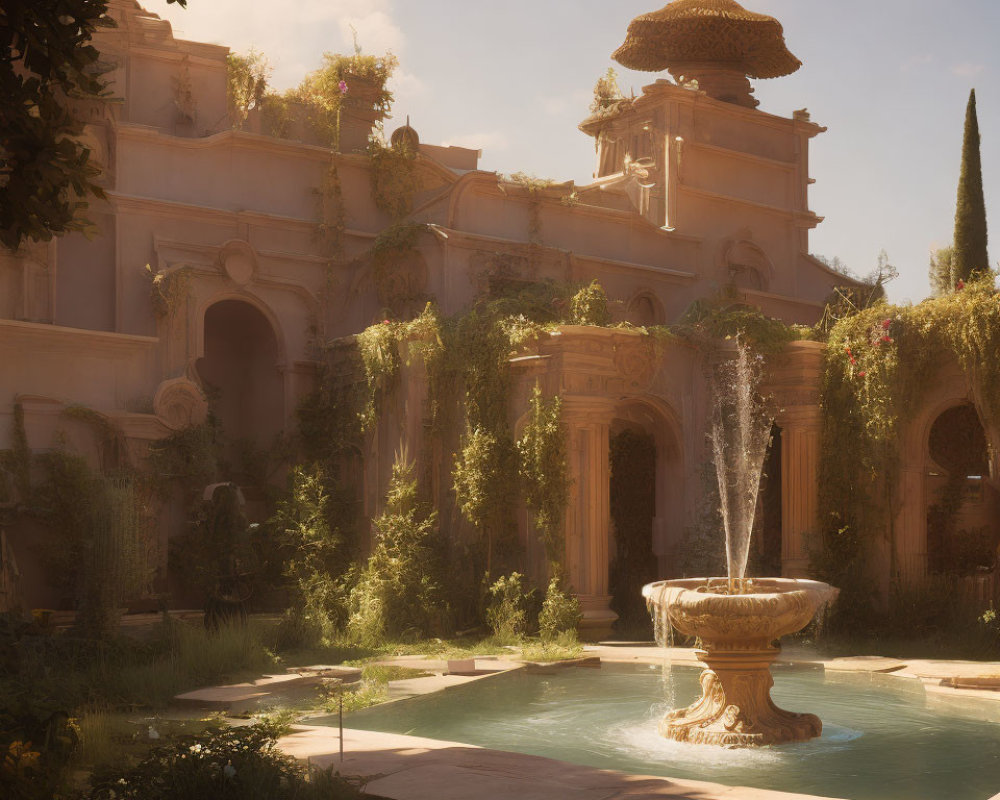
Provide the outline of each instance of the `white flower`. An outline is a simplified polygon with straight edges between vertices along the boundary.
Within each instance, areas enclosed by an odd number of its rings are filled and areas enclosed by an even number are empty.
[[[159,739],[160,735],[156,729],[152,726],[148,726],[148,738],[154,740]]]
[[[236,775],[236,770],[231,763],[227,763],[223,769],[223,773],[226,778],[232,778]]]
[[[190,745],[189,750],[191,753],[198,754],[202,752],[203,748],[201,744],[195,744],[191,746]]]

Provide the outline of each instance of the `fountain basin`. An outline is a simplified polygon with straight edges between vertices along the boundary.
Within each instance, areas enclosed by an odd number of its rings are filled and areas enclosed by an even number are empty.
[[[733,583],[723,578],[697,578],[662,581],[646,585],[642,592],[652,610],[682,633],[700,638],[703,648],[696,653],[706,666],[700,677],[702,696],[690,707],[669,712],[659,725],[660,734],[672,740],[729,747],[757,747],[811,739],[822,735],[822,723],[814,714],[790,712],[776,707],[769,694],[773,683],[770,668],[781,649],[774,643],[782,636],[799,631],[811,621],[821,607],[835,599],[839,590],[824,583],[809,580],[768,578],[740,581],[737,593],[731,593]]]

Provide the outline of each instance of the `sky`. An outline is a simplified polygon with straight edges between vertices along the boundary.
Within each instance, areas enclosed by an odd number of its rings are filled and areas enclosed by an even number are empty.
[[[804,64],[793,76],[754,82],[761,110],[784,116],[804,107],[828,131],[812,141],[810,207],[826,220],[811,234],[810,252],[837,258],[861,276],[873,269],[882,248],[901,276],[888,288],[891,300],[917,302],[928,295],[927,265],[930,250],[951,243],[966,102],[971,89],[976,88],[989,228],[994,235],[993,268],[1000,256],[1000,127],[1000,52],[1000,2],[987,0],[745,0],[747,9],[775,16],[783,24],[787,46]],[[145,8],[171,21],[177,37],[226,45],[240,53],[256,47],[273,64],[272,85],[278,90],[295,86],[305,73],[319,66],[323,52],[352,52],[354,32],[365,53],[394,52],[401,64],[391,85],[396,97],[387,133],[409,118],[423,142],[483,149],[481,168],[507,173],[522,171],[544,178],[589,183],[594,165],[593,140],[576,129],[587,113],[595,80],[614,65],[622,88],[638,92],[660,75],[625,70],[610,60],[633,17],[660,7],[665,0],[304,0],[190,0],[186,11],[161,0],[143,0]]]

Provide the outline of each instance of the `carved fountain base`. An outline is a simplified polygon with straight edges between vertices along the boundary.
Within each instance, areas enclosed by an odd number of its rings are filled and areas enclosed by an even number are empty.
[[[776,707],[769,694],[773,683],[770,667],[780,651],[772,642],[804,628],[822,606],[836,598],[839,590],[824,583],[809,580],[765,578],[743,580],[704,578],[665,580],[642,588],[648,604],[656,612],[657,632],[673,627],[686,635],[699,637],[705,648],[696,652],[707,668],[701,675],[702,697],[690,707],[669,713],[660,724],[660,734],[675,741],[730,747],[754,747],[808,740],[822,734],[822,723],[814,714],[789,712]]]
[[[665,737],[676,741],[739,748],[765,746],[807,740],[820,736],[822,732],[822,721],[813,714],[789,712],[776,706],[769,693],[773,683],[770,667],[780,651],[776,647],[761,651],[698,651],[697,656],[709,667],[701,673],[702,696],[691,706],[671,712],[661,721],[658,732]]]

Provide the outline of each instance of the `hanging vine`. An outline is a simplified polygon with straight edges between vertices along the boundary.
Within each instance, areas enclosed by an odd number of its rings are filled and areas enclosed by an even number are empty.
[[[185,267],[154,271],[148,263],[144,268],[145,275],[150,280],[150,299],[154,314],[159,318],[170,318],[187,298],[192,276],[192,269]]]
[[[870,549],[880,536],[886,536],[896,572],[893,522],[902,502],[894,492],[900,471],[900,437],[932,382],[937,368],[954,358],[969,380],[976,405],[988,428],[1000,421],[1000,364],[995,357],[1000,347],[1000,298],[989,276],[945,297],[927,300],[916,306],[892,306],[882,303],[838,322],[830,331],[822,389],[824,420],[820,472],[820,540],[815,560],[822,577],[843,590],[838,605],[839,622],[847,627],[870,615],[872,584],[868,571]]]
[[[372,195],[377,207],[389,216],[393,222],[398,222],[406,217],[413,210],[414,196],[422,189],[417,159],[417,152],[404,140],[390,144],[377,137],[372,137],[369,142],[370,175]]]
[[[563,563],[565,549],[563,526],[569,496],[570,480],[568,474],[566,432],[561,420],[561,399],[557,396],[545,401],[540,387],[536,382],[529,404],[529,418],[517,447],[527,506],[535,511],[535,524],[540,534],[550,563],[557,567]]]

